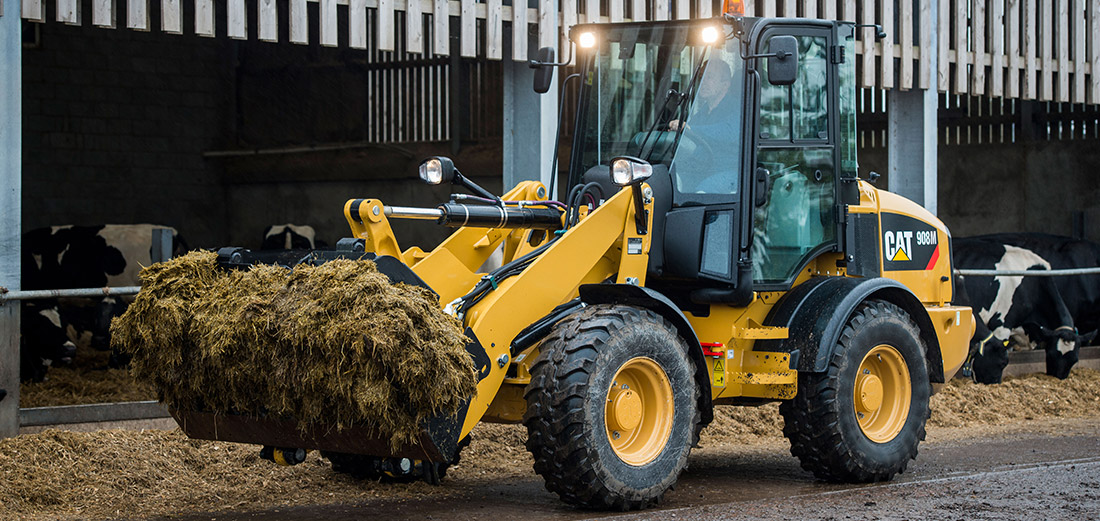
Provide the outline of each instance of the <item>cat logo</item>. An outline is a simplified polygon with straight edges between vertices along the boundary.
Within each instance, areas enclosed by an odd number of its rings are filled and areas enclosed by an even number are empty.
[[[889,231],[885,231],[883,243],[885,252],[885,258],[892,262],[906,262],[913,259],[912,241],[913,235],[913,231],[899,231],[895,232]]]

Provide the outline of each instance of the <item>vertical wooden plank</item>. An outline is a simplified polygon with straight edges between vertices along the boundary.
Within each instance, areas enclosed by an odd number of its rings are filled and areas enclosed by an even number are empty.
[[[1089,12],[1089,39],[1088,46],[1089,50],[1090,72],[1090,91],[1089,103],[1094,104],[1100,104],[1100,0],[1089,0],[1088,6]]]
[[[570,28],[577,24],[577,4],[576,0],[561,0],[562,25],[561,29],[562,35],[562,45],[558,48],[562,50],[562,54],[568,54],[567,50],[569,43],[568,36]],[[573,53],[572,60],[576,64],[576,53]],[[642,12],[644,13],[644,3]]]
[[[985,94],[985,87],[986,69],[985,65],[986,57],[986,29],[985,25],[986,15],[986,0],[972,0],[971,25],[971,32],[970,39],[973,50],[971,93],[975,95]]]
[[[308,13],[306,0],[290,0],[289,25],[289,41],[296,44],[308,44]]]
[[[1074,66],[1073,88],[1072,99],[1074,103],[1084,103],[1086,99],[1085,92],[1085,36],[1084,32],[1087,13],[1085,9],[1083,0],[1073,0],[1070,16],[1073,28],[1073,38],[1072,55]]]
[[[625,0],[611,0],[609,3],[609,20],[614,23],[623,21],[624,17]],[[679,0],[682,2],[686,3],[686,0]]]
[[[394,51],[395,47],[395,36],[394,31],[395,27],[394,4],[394,0],[378,0],[377,9],[377,18],[375,28],[378,44],[379,51]]]
[[[81,0],[57,0],[56,9],[56,21],[72,25],[80,25],[81,4]]]
[[[646,8],[646,0],[633,0],[632,4],[632,8],[631,19],[634,21],[643,21],[647,19]]]
[[[912,0],[899,0],[898,5],[899,9],[896,15],[899,21],[898,42],[900,47],[899,76],[899,87],[904,90],[910,90],[913,86],[913,52],[914,44],[912,20],[921,22],[918,11],[914,11]]]
[[[336,0],[319,0],[319,38],[321,46],[333,47],[337,46],[338,36],[337,13],[337,5]]]
[[[1040,100],[1049,101],[1054,98],[1053,85],[1053,74],[1054,62],[1053,47],[1054,41],[1052,0],[1039,0],[1039,18],[1041,22],[1041,50]]]
[[[803,17],[808,18],[814,19],[818,18],[818,9],[817,0],[800,0],[803,4]]]
[[[367,36],[367,9],[365,0],[349,0],[348,15],[349,21],[348,25],[349,41],[349,47],[359,49],[367,49],[368,45]],[[270,1],[275,4],[275,0]]]
[[[278,42],[278,6],[276,0],[257,0],[258,39],[262,41],[273,42]]]
[[[1039,21],[1037,7],[1037,0],[1024,0],[1023,7],[1024,48],[1024,99],[1032,100],[1038,98],[1037,57],[1037,32]]]
[[[22,0],[21,7],[21,14],[22,18],[33,21],[42,22],[45,20],[45,9],[42,0]]]
[[[447,55],[449,52],[449,7],[448,0],[433,0],[433,53],[437,55]],[[526,49],[524,46],[524,56],[526,56]]]
[[[600,19],[600,0],[586,0],[585,6],[586,10],[586,18],[585,16],[586,23],[599,23]],[[660,3],[665,3],[667,10],[667,0],[656,0]]]
[[[880,0],[881,12],[881,24],[887,34],[885,38],[879,41],[881,50],[881,63],[879,88],[888,89],[893,88],[895,83],[894,70],[895,42],[898,36],[897,31],[894,30],[894,0]],[[905,21],[911,23],[911,18],[907,17]]]
[[[460,0],[460,54],[464,57],[476,57],[476,25],[475,0]]]
[[[1070,98],[1069,91],[1069,66],[1070,62],[1069,49],[1069,29],[1070,27],[1068,18],[1069,14],[1068,10],[1069,0],[1056,0],[1055,3],[1057,19],[1057,28],[1055,33],[1057,36],[1057,53],[1058,67],[1057,90],[1056,94],[1058,102],[1068,102]]]
[[[950,89],[950,64],[949,60],[950,34],[950,17],[952,12],[951,7],[950,0],[938,0],[937,33],[936,52],[938,52],[937,63],[937,89],[941,92],[947,93]]]
[[[757,16],[757,11],[755,6],[756,0],[744,0],[744,15],[747,17],[752,17]]]
[[[829,20],[836,20],[838,16],[837,2],[840,0],[822,0],[823,3],[822,8],[822,18]]]
[[[406,51],[410,53],[423,54],[424,50],[423,23],[423,12],[421,0],[407,0],[406,11]],[[498,36],[497,43],[498,47],[501,45],[499,36],[501,32],[500,21],[500,1],[497,0],[498,9],[497,14],[498,22],[496,28]],[[498,51],[497,59],[501,58]]]
[[[777,5],[776,7],[777,0],[760,0],[762,4],[762,16],[770,18],[776,16],[777,10]],[[659,2],[660,4],[660,0],[656,0]]]
[[[92,22],[93,26],[115,28],[117,13],[115,6],[115,0],[92,0]],[[179,0],[172,0],[177,2],[178,5]]]
[[[917,40],[920,59],[918,63],[917,82],[918,87],[922,89],[932,89],[932,75],[936,73],[931,66],[932,62],[931,57],[939,51],[932,40],[932,25],[938,21],[932,19],[931,7],[934,0],[917,0],[917,15],[919,19],[919,28]]]
[[[1004,14],[1004,0],[989,0],[990,4],[986,7],[989,14],[987,21],[987,29],[990,36],[989,44],[991,59],[991,66],[989,71],[990,95],[998,97],[1003,97],[1004,88],[1003,87],[1005,67],[1004,44],[1005,23]]]
[[[1008,30],[1007,33],[1009,64],[1006,93],[1008,98],[1017,98],[1020,94],[1020,70],[1022,67],[1021,46],[1021,33],[1019,29],[1020,15],[1020,0],[1007,0],[1008,4],[1007,23]]]
[[[149,31],[149,23],[148,0],[127,0],[127,27],[139,31]]]
[[[525,0],[521,0],[520,5],[513,7],[513,60],[518,61],[527,61],[528,57],[528,40],[527,36],[528,24],[528,12]]]
[[[841,13],[841,19],[843,20],[855,22],[856,20],[856,5],[855,0],[842,0],[844,9],[843,13]]]
[[[247,28],[245,0],[228,0],[227,5],[227,37],[234,39],[247,39]]]
[[[795,0],[784,0],[783,5],[783,16],[788,18],[792,18],[797,17],[797,5]],[[773,3],[777,1],[779,0],[773,0]]]
[[[858,29],[860,37],[862,41],[862,81],[861,86],[866,87],[875,87],[875,36],[874,29],[870,27]],[[872,24],[876,21],[874,19],[875,7],[875,0],[862,0],[862,9],[861,24]]]
[[[690,0],[676,0],[676,19],[690,19]],[[610,0],[610,3],[615,4],[621,2],[621,0]],[[793,0],[787,0],[790,2],[793,4]]]
[[[954,36],[956,55],[956,72],[955,93],[960,94],[964,94],[968,92],[969,74],[968,68],[969,56],[969,50],[967,38],[968,18],[968,0],[955,0],[955,31]]]
[[[502,4],[501,0],[488,0],[487,7],[486,32],[486,54],[487,58],[495,60],[501,59],[503,48],[502,9]]]
[[[698,0],[696,5],[698,18],[710,18],[714,16],[713,13],[712,4],[710,0]]]
[[[538,32],[538,41],[540,47],[554,46],[558,37],[558,5],[557,0],[539,0],[538,18],[539,25]],[[555,57],[561,59],[560,55]]]
[[[182,11],[182,4],[181,0],[161,0],[161,30],[166,33],[173,34],[182,34],[183,30],[182,22],[183,18]]]

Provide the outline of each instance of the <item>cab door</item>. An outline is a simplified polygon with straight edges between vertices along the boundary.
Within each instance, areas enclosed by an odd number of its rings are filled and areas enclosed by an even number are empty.
[[[754,289],[784,289],[790,286],[798,273],[809,261],[821,253],[837,248],[837,160],[838,128],[836,98],[837,70],[829,56],[835,56],[834,32],[830,27],[807,25],[773,25],[762,30],[755,53],[768,54],[770,38],[783,35],[793,36],[798,44],[798,73],[792,85],[774,85],[768,80],[767,59],[758,59],[756,69],[757,101],[754,131],[755,179],[768,181],[754,183],[754,191],[767,191],[762,205],[756,207],[753,213],[751,257]]]

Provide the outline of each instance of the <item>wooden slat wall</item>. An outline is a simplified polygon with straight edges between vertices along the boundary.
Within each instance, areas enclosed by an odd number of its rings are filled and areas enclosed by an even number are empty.
[[[857,29],[861,86],[868,88],[936,88],[941,92],[1100,105],[1100,0],[745,0],[746,15],[819,17],[882,24],[888,35],[882,42],[873,41],[873,29]],[[559,0],[560,13],[547,12],[550,1],[519,2],[520,8],[503,0],[287,0],[290,43],[307,44],[312,38],[324,46],[337,46],[340,31],[346,32],[349,47],[363,49],[375,45],[381,51],[394,51],[399,45],[412,54],[450,55],[450,18],[458,18],[458,52],[461,56],[526,61],[531,55],[524,27],[536,31],[540,45],[565,41],[570,27],[580,22],[709,17],[721,9],[721,0]],[[214,0],[91,0],[93,26],[116,27],[117,3],[126,2],[126,28],[182,33],[183,2],[193,2],[196,34],[213,37],[219,24],[230,38],[248,39],[250,21],[258,27],[253,37],[276,43],[280,37],[277,0],[226,0],[225,20],[215,20]],[[56,20],[70,24],[82,24],[81,0],[56,0]],[[45,0],[19,0],[24,19],[45,22]],[[307,2],[318,2],[318,35],[310,35]],[[160,3],[160,23],[150,24],[150,1]],[[503,37],[510,32],[513,36],[511,56],[505,56]],[[927,56],[938,55],[938,70],[932,70]],[[939,18],[931,19],[931,2],[937,2]],[[337,5],[347,6],[347,17],[337,17]],[[938,39],[932,41],[931,24],[936,24]],[[246,2],[256,2],[256,9],[250,9]]]

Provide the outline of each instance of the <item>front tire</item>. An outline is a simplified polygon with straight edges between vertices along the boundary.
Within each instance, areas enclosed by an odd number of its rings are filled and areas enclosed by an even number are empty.
[[[791,453],[799,459],[803,468],[824,481],[867,482],[884,481],[905,470],[910,459],[916,458],[919,442],[925,438],[925,425],[930,413],[928,402],[931,390],[925,358],[925,347],[920,339],[918,327],[904,310],[888,302],[871,300],[860,305],[845,326],[825,372],[799,374],[799,389],[795,398],[781,404],[780,411],[785,420],[784,433],[791,443]]]
[[[686,345],[669,322],[649,310],[624,306],[594,305],[558,324],[541,346],[541,353],[531,369],[532,379],[525,393],[528,406],[523,420],[529,435],[527,447],[535,459],[534,470],[544,478],[547,489],[558,494],[564,502],[588,508],[626,510],[645,508],[656,504],[677,479],[686,464],[700,417],[697,404],[698,392]]]

